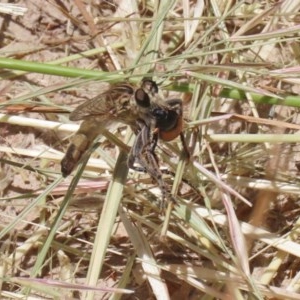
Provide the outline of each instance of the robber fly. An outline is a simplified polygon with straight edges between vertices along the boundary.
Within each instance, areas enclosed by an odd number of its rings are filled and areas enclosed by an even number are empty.
[[[167,188],[162,178],[162,174],[159,167],[159,162],[155,152],[158,139],[165,141],[170,141],[180,136],[184,147],[184,151],[188,154],[188,150],[184,141],[183,131],[183,120],[182,103],[180,99],[170,99],[165,101],[159,97],[157,84],[149,78],[143,79],[140,87],[136,89],[132,85],[125,83],[117,84],[113,86],[107,91],[94,98],[87,101],[77,107],[70,115],[70,120],[74,121],[83,120],[78,131],[73,137],[65,155],[61,162],[61,170],[64,177],[70,174],[83,154],[89,147],[93,141],[110,123],[119,122],[129,125],[132,129],[136,136],[134,144],[129,154],[128,163],[129,168],[139,171],[146,172],[156,180],[162,192],[164,198],[169,198]]]

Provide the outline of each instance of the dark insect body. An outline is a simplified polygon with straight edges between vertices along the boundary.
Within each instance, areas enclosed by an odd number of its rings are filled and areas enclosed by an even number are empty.
[[[169,194],[166,185],[163,180],[155,150],[158,139],[165,141],[170,141],[180,136],[186,153],[189,154],[184,141],[183,131],[183,122],[182,101],[179,99],[174,99],[164,100],[159,97],[157,84],[149,78],[143,79],[140,87],[136,89],[132,85],[125,83],[115,85],[105,92],[96,97],[85,102],[77,107],[70,115],[70,120],[74,121],[83,120],[78,131],[73,137],[65,155],[61,162],[61,170],[64,177],[69,175],[75,167],[83,154],[103,129],[108,127],[111,123],[118,122],[129,125],[136,135],[134,144],[129,154],[128,162],[128,166],[134,170],[146,172],[156,180],[162,192],[164,198],[174,199]]]

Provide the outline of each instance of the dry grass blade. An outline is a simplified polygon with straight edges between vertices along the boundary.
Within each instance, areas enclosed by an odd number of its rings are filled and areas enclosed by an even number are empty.
[[[47,288],[47,289],[54,288],[67,289],[88,290],[92,290],[111,293],[130,294],[133,292],[125,289],[109,288],[93,288],[88,286],[76,284],[64,283],[59,281],[48,279],[42,279],[34,278],[36,279],[26,278],[22,278],[14,277],[16,278],[12,278],[12,281],[18,284],[23,284],[37,288],[36,287],[37,283],[39,286],[39,290],[42,291],[42,289]],[[59,297],[60,295],[60,291],[56,291],[52,293],[54,297]]]
[[[126,165],[126,161],[127,155],[121,152],[121,153],[115,167],[115,171],[114,176],[107,193],[106,200],[105,200],[97,231],[92,254],[90,262],[89,273],[88,272],[87,277],[86,286],[96,286],[97,281],[103,265],[107,249],[111,236],[113,227],[116,217],[118,209],[122,196],[124,186],[127,176],[128,169]],[[94,299],[94,292],[88,292],[85,299]]]
[[[23,15],[27,12],[27,8],[18,5],[5,3],[1,3],[0,6],[0,12],[5,14],[18,15],[22,16]]]
[[[192,39],[195,33],[200,20],[200,18],[203,12],[204,8],[204,1],[202,0],[197,0],[197,2],[193,9],[194,9],[192,18],[194,19],[192,20],[188,20],[191,16],[190,5],[189,1],[183,1],[183,15],[186,20],[184,22],[185,42],[185,46],[187,46]]]

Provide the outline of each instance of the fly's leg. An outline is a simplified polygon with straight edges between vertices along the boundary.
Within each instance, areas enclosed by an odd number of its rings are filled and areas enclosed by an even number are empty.
[[[142,172],[146,173],[147,171],[147,170],[143,165],[140,153],[139,151],[140,147],[139,148],[140,140],[139,142],[140,137],[138,136],[137,136],[134,144],[129,154],[127,162],[129,168],[138,172]],[[135,164],[137,163],[138,165]]]
[[[152,135],[150,145],[150,150],[149,148],[150,153],[154,156],[157,162],[158,165],[158,159],[155,152],[155,149],[157,145],[158,139],[158,129],[155,129],[152,133]]]
[[[146,159],[145,161],[145,154],[150,151],[151,155],[156,159],[157,166],[158,164],[158,159],[154,151],[156,147],[158,138],[158,133],[151,136],[151,132],[149,127],[145,123],[138,121],[139,132],[138,132],[133,146],[129,154],[128,161],[128,167],[134,170],[141,172],[147,172],[147,166],[148,164]],[[139,164],[139,166],[136,166],[135,163]],[[150,143],[151,147],[149,148]]]
[[[199,131],[196,127],[192,132],[191,137],[190,146],[187,145],[185,137],[182,131],[180,134],[180,137],[183,148],[183,151],[186,159],[188,162],[191,157],[191,153],[193,153],[195,149],[195,147],[197,143],[197,137],[199,133]]]
[[[171,195],[169,190],[164,180],[163,181],[163,176],[162,172],[159,167],[158,159],[154,152],[152,150],[152,144],[148,144],[144,149],[144,154],[145,160],[147,164],[147,171],[152,178],[156,180],[162,193],[162,198],[161,207],[159,208],[164,208],[166,205],[165,199],[175,203],[175,198]]]
[[[136,135],[136,138],[129,154],[127,163],[129,168],[139,172],[147,172],[146,168],[145,163],[143,163],[142,153],[145,146],[148,142],[149,138],[149,129],[145,124],[141,122],[137,122],[140,130]],[[136,164],[137,162],[138,166]]]
[[[187,161],[190,159],[190,150],[188,148],[185,138],[183,133],[181,131],[180,135],[180,139],[182,144],[185,157]]]
[[[140,131],[137,136],[134,144],[130,153],[128,161],[128,166],[134,170],[147,172],[158,184],[161,191],[163,200],[167,199],[175,202],[174,198],[170,194],[166,184],[163,179],[162,173],[159,167],[158,159],[154,151],[157,141],[158,136],[154,135],[152,139],[150,139],[150,135],[151,137],[149,126],[143,125]],[[139,167],[135,166],[135,162],[139,163]],[[165,206],[165,202],[162,202],[162,206]]]

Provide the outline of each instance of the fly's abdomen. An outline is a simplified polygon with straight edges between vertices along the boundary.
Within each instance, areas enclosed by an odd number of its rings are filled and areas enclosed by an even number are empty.
[[[89,145],[88,138],[83,134],[78,134],[78,133],[74,135],[65,155],[61,162],[61,170],[63,177],[67,176],[71,173],[75,166],[82,156],[83,153],[85,152]]]
[[[86,151],[97,136],[101,134],[101,133],[105,127],[103,123],[99,122],[96,122],[92,119],[88,120],[84,120],[81,124],[79,129],[72,138],[69,146],[66,153],[61,162],[61,172],[64,177],[68,176],[73,170],[82,156]],[[110,122],[106,121],[106,125]]]

